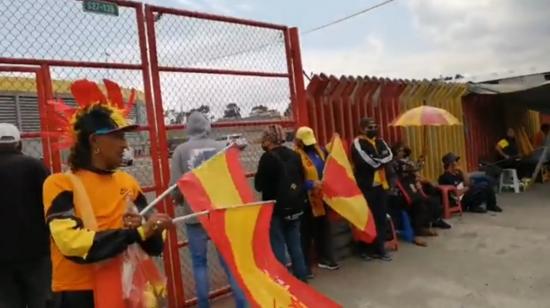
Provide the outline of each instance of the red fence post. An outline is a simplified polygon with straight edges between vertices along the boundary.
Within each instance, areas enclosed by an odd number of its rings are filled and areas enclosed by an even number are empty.
[[[45,100],[54,99],[54,97],[50,72],[50,66],[46,64],[41,64],[41,69],[43,77]],[[62,165],[61,158],[59,150],[54,149],[50,147],[51,152],[52,170],[54,172],[62,172]],[[58,140],[54,140],[54,142]]]
[[[154,19],[153,13],[151,7],[145,5],[145,19],[149,49],[152,89],[154,100],[154,106],[149,106],[148,113],[155,115],[153,123],[157,130],[159,157],[153,164],[158,164],[162,177],[161,182],[156,185],[162,189],[157,191],[166,189],[170,180],[170,173],[168,159],[168,146],[166,134],[166,129],[164,123],[161,88],[156,42],[156,37]],[[169,256],[169,264],[165,264],[165,268],[168,272],[170,301],[170,307],[180,307],[184,306],[185,301],[178,246],[177,235],[174,229],[170,231],[168,238],[167,244],[165,251]],[[163,205],[165,212],[174,217],[174,210],[170,205],[170,203],[165,201]],[[139,42],[144,52],[144,42]],[[143,61],[147,61],[146,55],[142,55]],[[138,15],[138,19],[143,18],[143,14]],[[145,33],[142,38],[145,39]]]
[[[44,75],[43,68],[42,68],[36,72],[37,99],[38,103],[38,108],[40,116],[40,126],[42,127],[42,131],[50,131],[47,119],[47,110],[46,105],[47,101],[46,96],[46,87]],[[52,166],[51,147],[49,138],[47,134],[43,134],[41,137],[43,156],[43,160],[46,166],[49,170],[53,170]]]
[[[297,114],[295,119],[299,126],[308,126],[310,122],[308,113],[307,108],[306,95],[304,82],[303,75],[303,70],[301,56],[299,36],[297,28],[289,28],[290,44],[290,49],[292,60],[292,66],[293,70],[289,74],[293,75],[295,87],[296,95],[296,100],[295,102]]]

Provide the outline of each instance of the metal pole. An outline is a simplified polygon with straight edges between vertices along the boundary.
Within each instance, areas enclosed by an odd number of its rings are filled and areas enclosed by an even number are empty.
[[[174,184],[171,186],[166,190],[162,193],[149,204],[140,212],[140,215],[143,215],[149,211],[153,208],[159,203],[166,197],[174,190],[177,188],[177,184]]]
[[[206,215],[214,211],[233,209],[255,206],[261,206],[266,205],[273,204],[277,201],[273,200],[272,200],[267,201],[253,202],[249,203],[241,204],[230,206],[222,206],[222,207],[209,210],[202,211],[190,214],[183,216],[177,217],[172,220],[172,223],[184,222],[190,219]]]

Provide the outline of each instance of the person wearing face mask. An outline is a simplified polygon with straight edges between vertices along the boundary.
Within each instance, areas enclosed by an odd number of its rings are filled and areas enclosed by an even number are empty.
[[[378,125],[374,119],[366,117],[361,120],[359,125],[360,131],[360,135],[354,139],[351,149],[352,162],[354,166],[354,173],[358,184],[367,201],[375,220],[377,236],[373,244],[365,247],[362,243],[359,248],[361,257],[368,261],[375,258],[387,261],[392,261],[391,257],[385,248],[385,242],[387,227],[387,205],[389,185],[386,174],[386,166],[393,161],[393,155],[391,149],[383,139],[378,137]]]
[[[318,145],[313,130],[308,127],[301,127],[296,131],[295,142],[295,151],[299,154],[306,179],[306,187],[308,191],[308,197],[310,208],[305,211],[302,220],[302,238],[303,250],[306,257],[306,264],[310,263],[312,259],[311,252],[311,243],[314,242],[317,256],[319,260],[318,265],[319,268],[331,270],[337,270],[340,266],[336,263],[333,248],[330,222],[327,215],[327,207],[322,198],[321,187],[321,181],[323,177],[325,162],[328,153]],[[309,273],[310,278],[313,275]]]
[[[271,125],[264,131],[261,141],[262,148],[265,152],[261,156],[255,178],[255,189],[262,194],[263,201],[276,200],[270,227],[270,240],[274,254],[281,264],[288,265],[287,252],[291,259],[293,275],[305,282],[309,278],[302,249],[300,227],[301,217],[307,204],[307,199],[304,174],[299,155],[287,147],[283,146],[285,140],[283,130],[280,125]]]

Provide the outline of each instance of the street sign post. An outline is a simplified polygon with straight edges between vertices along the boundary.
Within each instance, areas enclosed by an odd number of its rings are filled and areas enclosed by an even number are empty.
[[[84,0],[83,3],[83,8],[84,12],[88,12],[107,15],[118,16],[119,14],[119,9],[117,4],[105,1],[95,0]]]

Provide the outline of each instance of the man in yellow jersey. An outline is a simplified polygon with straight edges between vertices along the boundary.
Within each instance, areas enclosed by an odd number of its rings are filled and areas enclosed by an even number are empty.
[[[128,125],[121,111],[109,104],[97,102],[92,104],[82,104],[73,117],[70,129],[74,142],[71,148],[69,159],[70,173],[56,173],[47,178],[43,188],[46,219],[51,235],[52,285],[55,308],[83,308],[124,307],[122,297],[116,298],[117,293],[122,294],[121,290],[113,289],[100,292],[103,282],[98,278],[115,267],[120,274],[121,255],[131,244],[138,243],[148,255],[160,255],[163,250],[162,231],[171,224],[171,218],[163,214],[152,214],[142,225],[142,217],[128,212],[129,203],[134,203],[139,208],[143,208],[147,203],[137,181],[129,174],[118,169],[122,162],[123,153],[128,146],[124,134],[136,128],[136,125]],[[107,297],[115,294],[113,301],[105,303]]]
[[[360,134],[354,140],[351,150],[352,161],[354,166],[354,173],[359,187],[363,193],[373,214],[376,225],[377,237],[371,247],[360,247],[361,251],[361,255],[366,261],[375,258],[387,261],[391,261],[391,256],[386,252],[385,245],[387,226],[386,216],[388,211],[387,206],[389,184],[386,175],[386,165],[390,163],[393,159],[393,155],[390,148],[383,139],[379,138],[378,126],[375,120],[367,117],[360,120]]]
[[[498,141],[495,148],[500,160],[496,163],[499,167],[507,169],[516,169],[519,178],[530,178],[536,166],[537,159],[533,160],[531,156],[523,157],[521,154],[518,146],[514,129],[508,128],[506,136]]]

